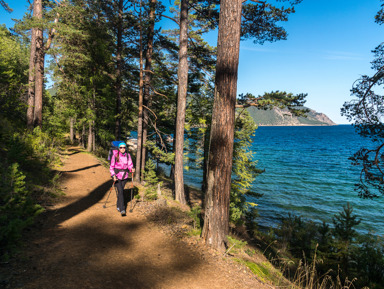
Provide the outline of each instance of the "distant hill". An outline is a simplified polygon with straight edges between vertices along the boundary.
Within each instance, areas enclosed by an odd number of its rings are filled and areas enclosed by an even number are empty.
[[[314,110],[307,108],[310,110],[307,114],[307,117],[297,117],[293,115],[286,109],[274,108],[270,110],[261,110],[254,107],[249,107],[247,109],[257,125],[262,126],[324,126],[337,125],[329,117],[322,113],[319,113]]]

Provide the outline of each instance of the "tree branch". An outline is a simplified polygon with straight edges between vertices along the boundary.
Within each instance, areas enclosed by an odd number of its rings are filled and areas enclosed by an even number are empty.
[[[178,24],[179,27],[180,25],[180,23],[176,20],[171,17],[167,16],[168,15],[161,14],[161,17],[164,17],[169,19],[173,21]]]
[[[56,29],[54,28],[52,28],[49,33],[48,39],[47,42],[45,49],[46,50],[48,50],[50,47],[53,39],[55,35]],[[54,21],[55,24],[58,23],[59,17],[60,16],[59,13],[57,13]]]
[[[163,94],[158,92],[154,89],[153,89],[152,85],[151,87],[152,89],[155,94],[165,97],[166,99],[170,99],[165,95]]]
[[[161,145],[165,150],[166,154],[167,152],[166,146],[165,144],[162,137],[160,132],[157,128],[156,123],[153,123],[151,119],[149,117],[149,119],[151,122],[152,127],[154,128],[157,135],[159,136]]]
[[[155,113],[148,107],[144,105],[143,106],[143,107],[150,111],[154,116],[156,120],[157,118],[157,117]]]

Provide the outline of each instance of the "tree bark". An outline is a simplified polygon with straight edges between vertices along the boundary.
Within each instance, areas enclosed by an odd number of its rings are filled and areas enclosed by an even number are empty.
[[[86,127],[85,129],[85,125],[83,122],[82,130],[81,141],[81,145],[84,149],[85,147],[85,140],[86,136],[85,138],[86,132],[85,134]]]
[[[94,151],[95,153],[96,149],[96,135],[95,131],[96,131],[95,125],[95,121],[93,119],[92,126],[92,151]]]
[[[29,66],[28,90],[28,94],[27,105],[28,105],[27,112],[27,128],[29,129],[33,129],[34,116],[35,94],[35,81],[36,47],[36,40],[37,28],[32,28],[31,31],[31,42]],[[37,9],[33,8],[33,17],[37,18],[36,13]],[[34,5],[36,5],[38,1],[34,1]]]
[[[144,102],[147,107],[150,107],[151,102],[150,87],[152,75],[151,76],[153,47],[154,36],[155,16],[155,12],[157,0],[150,0],[149,26],[148,31],[148,41],[146,55],[145,73],[144,86]],[[143,109],[143,129],[142,142],[141,165],[141,178],[143,179],[145,164],[147,155],[146,148],[146,143],[148,131],[148,120],[149,116],[148,109]]]
[[[45,55],[43,39],[43,28],[38,28],[36,32],[36,55],[35,78],[35,93],[34,116],[34,127],[38,126],[41,127],[42,123],[43,92],[44,82],[44,63]],[[42,20],[42,0],[35,0],[34,9],[36,9],[36,18]]]
[[[204,195],[206,195],[207,185],[207,170],[208,160],[209,142],[209,138],[208,129],[205,132],[204,131],[202,143],[203,141],[203,172],[202,191]]]
[[[118,141],[121,139],[121,107],[122,81],[121,77],[122,71],[122,63],[123,65],[122,52],[123,18],[123,6],[124,2],[123,0],[119,0],[118,9],[117,37],[116,63],[116,81],[115,85],[116,93],[116,113],[115,136]]]
[[[88,137],[87,150],[89,152],[93,151],[92,150],[93,142],[92,136],[93,138],[93,130],[92,121],[89,121]]]
[[[143,121],[143,56],[142,37],[143,39],[142,30],[142,1],[140,0],[140,4],[139,21],[140,21],[139,28],[140,37],[139,40],[140,58],[139,62],[140,66],[139,78],[139,93],[138,110],[139,112],[138,117],[137,140],[136,166],[135,181],[140,183],[141,175],[141,166],[142,144]]]
[[[146,148],[146,144],[148,127],[147,123],[148,119],[148,114],[147,110],[143,110],[143,124],[142,141],[141,160],[141,165],[140,163],[141,169],[140,167],[141,175],[140,177],[142,182],[144,180],[145,164],[147,155]]]
[[[72,116],[70,119],[70,143],[73,144],[74,142],[74,119]]]
[[[181,0],[180,11],[180,25],[179,48],[178,80],[178,93],[177,114],[176,121],[175,164],[175,169],[174,173],[175,183],[175,199],[182,204],[186,204],[186,201],[184,189],[183,168],[184,146],[184,132],[185,118],[186,104],[188,80],[188,55],[187,51],[188,45],[188,0]]]
[[[229,209],[232,165],[234,134],[235,106],[236,102],[238,65],[239,56],[241,16],[242,0],[221,0],[220,7],[218,41],[215,88],[209,151],[207,175],[207,193],[205,203],[205,216],[202,237],[206,243],[221,251],[225,250],[226,239],[229,229]]]

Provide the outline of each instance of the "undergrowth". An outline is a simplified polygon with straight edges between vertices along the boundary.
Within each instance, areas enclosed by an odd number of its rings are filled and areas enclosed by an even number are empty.
[[[57,187],[58,175],[54,168],[61,164],[60,158],[58,152],[58,148],[61,143],[60,141],[51,137],[37,128],[32,132],[16,129],[7,119],[0,118],[0,172],[1,176],[0,181],[0,257],[2,261],[7,261],[17,249],[19,247],[22,234],[24,229],[33,224],[36,216],[44,211],[44,206],[58,196],[59,192]]]

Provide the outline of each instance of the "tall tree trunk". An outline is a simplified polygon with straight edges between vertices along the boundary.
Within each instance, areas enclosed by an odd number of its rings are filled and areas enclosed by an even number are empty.
[[[83,123],[82,129],[81,144],[82,147],[85,148],[85,143],[86,139],[85,141],[86,137],[86,132],[85,123]]]
[[[34,116],[35,94],[35,77],[36,55],[36,40],[37,28],[32,28],[31,31],[31,43],[29,65],[28,91],[28,97],[27,102],[28,106],[27,111],[27,125],[28,129],[32,129],[33,128]],[[33,8],[33,17],[37,18],[36,13],[37,9]],[[36,5],[38,1],[34,1],[34,5]]]
[[[93,119],[92,124],[92,151],[96,151],[96,139],[95,134],[96,136],[95,132],[96,128],[95,127],[95,122]]]
[[[92,121],[89,121],[88,137],[87,150],[87,151],[91,152],[92,150],[93,140],[92,138],[93,134],[93,130]]]
[[[207,172],[208,160],[209,142],[209,129],[207,128],[203,135],[203,141],[202,139],[203,145],[203,172],[202,191],[205,196],[206,195],[207,185]]]
[[[146,148],[146,144],[148,128],[147,122],[148,120],[148,114],[147,110],[143,110],[143,124],[142,141],[141,160],[140,169],[141,175],[140,177],[142,182],[144,179],[145,165],[147,154]]]
[[[123,15],[123,6],[124,2],[123,0],[119,0],[118,9],[117,37],[116,65],[116,81],[115,85],[116,93],[116,117],[115,136],[117,140],[121,140],[121,108],[122,80],[121,78],[123,61],[122,56],[122,49]]]
[[[70,119],[70,143],[73,144],[74,142],[74,119],[72,116]]]
[[[180,11],[180,26],[179,49],[178,79],[178,97],[177,106],[176,129],[175,166],[174,176],[175,180],[175,199],[182,204],[186,204],[186,201],[184,189],[183,168],[184,146],[184,132],[185,118],[186,104],[188,80],[188,55],[187,51],[188,45],[188,0],[181,0]]]
[[[96,135],[95,131],[96,131],[95,125],[95,121],[93,118],[92,123],[92,151],[96,151]],[[95,114],[95,118],[97,117],[96,100],[96,89],[94,86],[93,91],[92,106],[92,110],[93,110]]]
[[[218,47],[217,56],[215,88],[209,151],[207,175],[207,192],[205,202],[205,216],[202,237],[206,243],[221,251],[225,250],[226,237],[229,230],[229,209],[233,150],[234,134],[235,107],[236,101],[240,38],[242,0],[222,0],[220,4],[219,27],[217,47]]]
[[[140,182],[141,176],[141,166],[142,144],[143,121],[143,51],[142,42],[143,38],[142,31],[142,0],[140,0],[140,5],[139,20],[140,22],[139,26],[140,39],[139,37],[140,61],[139,59],[140,66],[139,79],[140,77],[139,84],[139,93],[138,110],[139,112],[138,117],[137,140],[136,166],[135,179],[136,182]]]
[[[170,178],[173,182],[172,183],[172,188],[173,196],[174,198],[175,186],[175,165],[174,162],[171,166],[170,174]],[[174,120],[174,129],[175,127],[174,134],[172,144],[172,152],[175,153],[176,145],[176,117]],[[176,103],[176,113],[178,109],[177,106],[177,101]],[[176,93],[178,96],[178,89]]]
[[[147,107],[150,107],[151,102],[150,89],[152,74],[151,76],[153,47],[154,35],[155,18],[156,6],[157,0],[150,0],[149,26],[148,31],[148,41],[146,55],[145,73],[144,84],[144,102]],[[143,176],[147,154],[146,149],[146,143],[148,131],[148,122],[149,116],[148,109],[143,109],[143,129],[142,142],[141,165],[141,179]]]
[[[171,166],[170,172],[170,176],[169,176],[172,181],[173,179],[173,192],[174,190],[175,174],[175,166],[173,163]],[[174,153],[175,151],[176,143],[176,139],[174,136],[173,140],[173,144],[172,147]]]
[[[45,54],[43,40],[43,32],[42,28],[38,28],[36,32],[36,55],[35,78],[35,93],[34,116],[34,126],[42,126],[42,114],[43,98],[44,76],[44,64]],[[34,0],[34,9],[36,9],[36,18],[41,20],[43,11],[42,10],[42,0]]]

